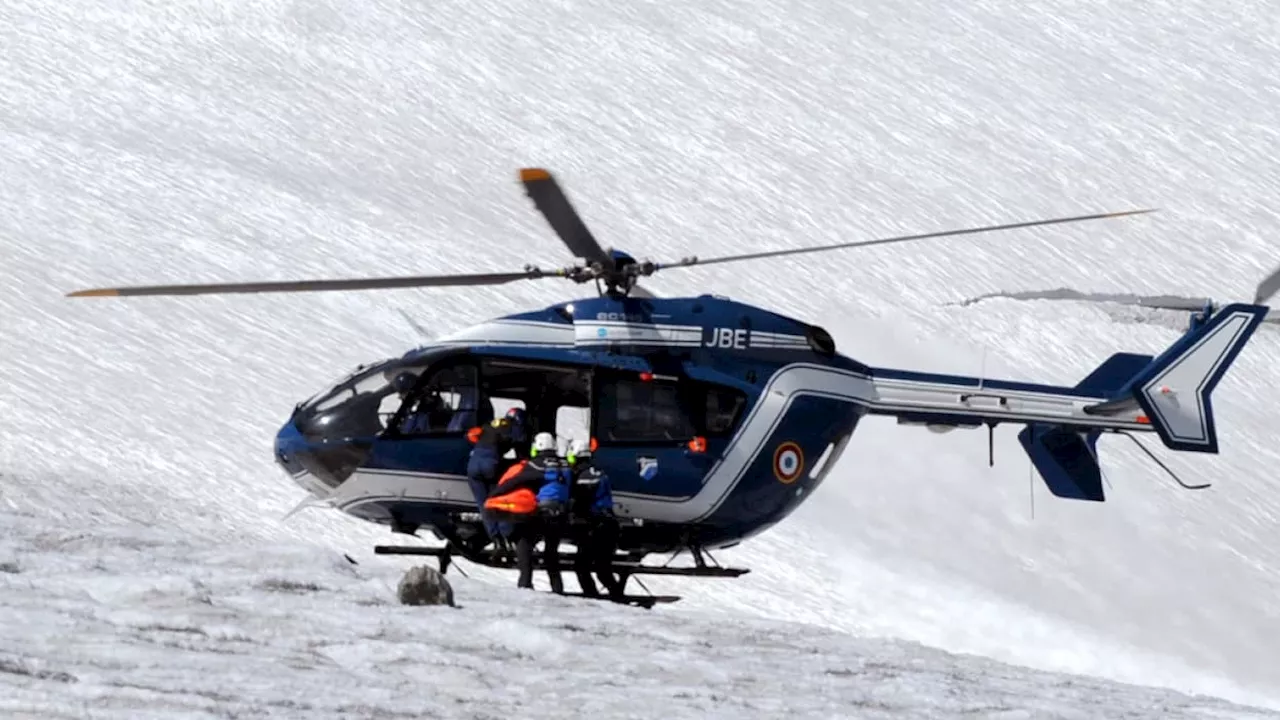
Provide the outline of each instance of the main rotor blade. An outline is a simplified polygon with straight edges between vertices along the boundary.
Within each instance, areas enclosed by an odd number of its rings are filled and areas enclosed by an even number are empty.
[[[1260,282],[1256,289],[1254,301],[1255,304],[1264,304],[1278,291],[1280,291],[1280,267],[1277,267],[1273,272]]]
[[[613,257],[603,249],[585,225],[554,176],[548,170],[540,168],[521,168],[520,179],[529,197],[555,232],[575,256],[583,259],[589,264],[598,262],[603,270],[614,270]]]
[[[1152,308],[1198,312],[1204,310],[1207,305],[1217,307],[1209,298],[1191,298],[1169,295],[1142,296],[1133,294],[1117,293],[1087,293],[1068,288],[1057,288],[1052,290],[990,293],[967,299],[957,304],[965,306],[989,299],[998,298],[1021,300],[1061,300],[1102,303],[1110,303]]]
[[[1048,225],[1118,217],[1156,212],[1155,208],[1078,216],[954,230],[925,233],[863,241],[858,241],[811,247],[787,249],[701,259],[694,257],[685,258],[675,263],[656,263],[655,270],[750,260],[852,248],[891,244],[924,239],[973,234]]]
[[[632,297],[636,297],[648,299],[656,299],[659,297],[651,291],[637,283],[632,288],[630,294]]]
[[[216,284],[138,286],[82,290],[68,293],[66,297],[198,295],[211,294],[336,291],[399,288],[497,285],[524,279],[534,279],[542,277],[565,277],[564,270],[545,271],[532,270],[524,272],[384,278],[338,280],[323,280]]]

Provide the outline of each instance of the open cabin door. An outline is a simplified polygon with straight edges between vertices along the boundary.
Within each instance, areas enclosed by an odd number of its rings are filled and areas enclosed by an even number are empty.
[[[585,438],[589,424],[590,394],[592,371],[589,365],[528,358],[496,356],[483,358],[481,362],[482,389],[499,417],[512,407],[524,408],[530,425],[529,442],[537,432],[549,432],[556,436],[562,449],[575,437]]]

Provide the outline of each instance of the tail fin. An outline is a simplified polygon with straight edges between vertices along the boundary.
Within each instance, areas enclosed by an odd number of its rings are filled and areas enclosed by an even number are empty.
[[[1088,376],[1077,384],[1074,389],[1094,393],[1100,396],[1109,396],[1121,390],[1141,371],[1153,361],[1153,356],[1131,353],[1116,353],[1100,365]]]
[[[1268,307],[1235,303],[1222,309],[1217,315],[1195,327],[1157,357],[1125,353],[1114,354],[1074,388],[1110,399],[1084,408],[1085,413],[1099,417],[1132,416],[1140,410],[1139,421],[1149,423],[1167,447],[1181,451],[1213,453],[1219,452],[1210,394],[1268,312]],[[1058,497],[1103,502],[1105,498],[1096,446],[1101,430],[1033,421],[1017,437],[1051,492]]]
[[[1223,308],[1207,322],[1187,333],[1160,355],[1140,369],[1108,401],[1084,408],[1085,413],[1103,416],[1115,414],[1138,405],[1167,447],[1180,451],[1218,453],[1218,444],[1211,400],[1212,392],[1267,313],[1268,308],[1260,305],[1233,304]],[[1113,356],[1089,377],[1093,378],[1117,358]]]

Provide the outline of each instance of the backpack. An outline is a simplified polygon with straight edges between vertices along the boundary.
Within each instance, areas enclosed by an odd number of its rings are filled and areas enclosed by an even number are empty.
[[[570,498],[570,485],[571,479],[568,474],[567,469],[556,466],[546,468],[544,483],[537,494],[537,503],[539,510],[554,515],[562,513],[568,505]]]

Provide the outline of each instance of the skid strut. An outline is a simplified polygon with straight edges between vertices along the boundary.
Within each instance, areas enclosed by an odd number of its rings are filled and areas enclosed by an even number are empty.
[[[695,552],[695,567],[680,567],[645,565],[639,562],[615,561],[609,567],[609,571],[621,575],[651,575],[735,578],[748,573],[749,569],[724,567],[707,565],[701,552]],[[441,573],[445,572],[455,552],[451,543],[439,548],[412,546],[375,546],[374,553],[380,555],[404,555],[438,557],[441,562]],[[502,568],[512,568],[516,566],[514,557],[504,554],[496,554],[491,551],[484,551],[477,553],[457,552],[469,560],[489,567]],[[576,553],[561,553],[558,570],[571,572],[576,569],[575,564]],[[544,570],[548,567],[541,553],[534,553],[534,568]]]

